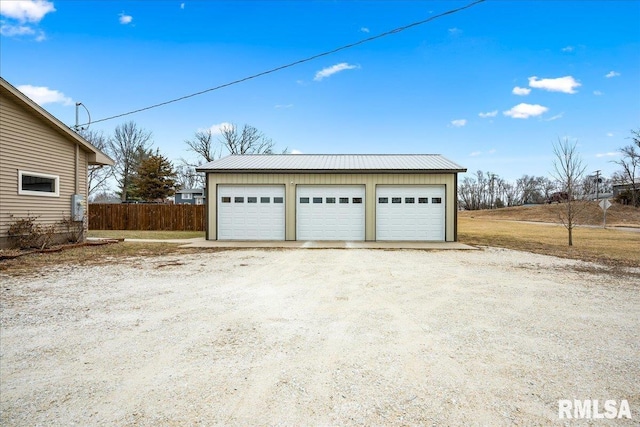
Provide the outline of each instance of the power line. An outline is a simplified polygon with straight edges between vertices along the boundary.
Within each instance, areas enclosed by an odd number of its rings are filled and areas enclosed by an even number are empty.
[[[464,6],[446,11],[423,20],[412,23],[368,38],[327,51],[290,63],[236,80],[194,93],[170,100],[120,114],[93,121],[92,124],[106,121],[159,107],[180,101],[247,81],[304,63],[348,49],[391,35],[396,34],[411,28],[422,25],[445,16],[453,14],[470,8],[487,0],[476,0]],[[80,126],[88,125],[87,123]]]

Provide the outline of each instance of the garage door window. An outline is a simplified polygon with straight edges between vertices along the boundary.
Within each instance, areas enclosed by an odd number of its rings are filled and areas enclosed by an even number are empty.
[[[432,198],[432,203],[437,204],[438,204],[442,203],[442,199],[438,197],[439,198]]]
[[[424,197],[420,197],[422,198],[418,198],[418,203],[421,204],[427,204],[428,202],[428,198]]]
[[[410,204],[414,204],[415,202],[415,198],[411,197],[407,197],[406,199],[405,197],[405,203]]]
[[[381,197],[378,199],[378,203],[384,203],[384,204],[388,203],[388,198],[386,197]]]
[[[309,198],[307,197],[301,197],[300,199],[300,203],[305,203],[305,204],[309,203]]]
[[[257,203],[257,197],[248,197],[247,200],[248,203]]]
[[[349,202],[349,198],[343,197],[340,198],[340,203],[343,204],[348,204]]]
[[[231,197],[222,197],[222,203],[231,203]]]
[[[316,204],[322,203],[323,198],[321,197],[314,197],[313,199],[313,203]]]
[[[261,197],[260,201],[262,202],[260,203],[270,203],[270,197]]]
[[[353,197],[355,198],[352,198],[352,203],[357,204],[361,204],[362,202],[362,198],[357,197]]]
[[[244,197],[235,197],[234,199],[234,203],[244,203]]]
[[[397,204],[401,203],[402,199],[401,197],[393,197],[392,199],[392,203]]]
[[[326,203],[329,204],[334,204],[336,203],[336,199],[333,197],[327,197],[326,199]]]
[[[283,198],[281,197],[274,197],[274,199],[273,203],[279,203],[279,204],[283,203]]]

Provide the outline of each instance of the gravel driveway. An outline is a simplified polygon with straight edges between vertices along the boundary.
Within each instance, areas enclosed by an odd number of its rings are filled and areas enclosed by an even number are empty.
[[[62,267],[36,272],[29,277],[1,277],[0,396],[2,425],[454,425],[561,425],[567,420],[558,420],[558,399],[626,399],[630,404],[633,420],[594,420],[595,425],[636,425],[640,419],[640,275],[619,277],[593,271],[591,264],[500,249],[476,251],[286,250],[244,250],[153,258],[134,258],[110,266]]]

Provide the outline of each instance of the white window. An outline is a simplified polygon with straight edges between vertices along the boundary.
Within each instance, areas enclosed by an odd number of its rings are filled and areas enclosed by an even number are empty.
[[[18,170],[18,194],[23,195],[43,196],[52,197],[59,197],[59,176]]]
[[[182,199],[184,200],[188,200],[192,199],[192,193],[183,193],[182,195]]]

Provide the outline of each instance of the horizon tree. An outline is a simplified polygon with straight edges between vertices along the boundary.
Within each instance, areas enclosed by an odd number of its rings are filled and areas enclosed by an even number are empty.
[[[553,162],[554,170],[552,173],[558,184],[560,190],[567,193],[568,199],[565,203],[558,204],[559,208],[558,215],[561,222],[568,232],[568,246],[573,246],[573,230],[576,225],[576,219],[580,212],[585,208],[586,204],[581,200],[576,200],[575,196],[577,195],[586,167],[583,163],[580,155],[577,150],[577,141],[571,144],[566,137],[564,140],[558,139],[558,142],[553,144],[553,150],[555,157]]]

